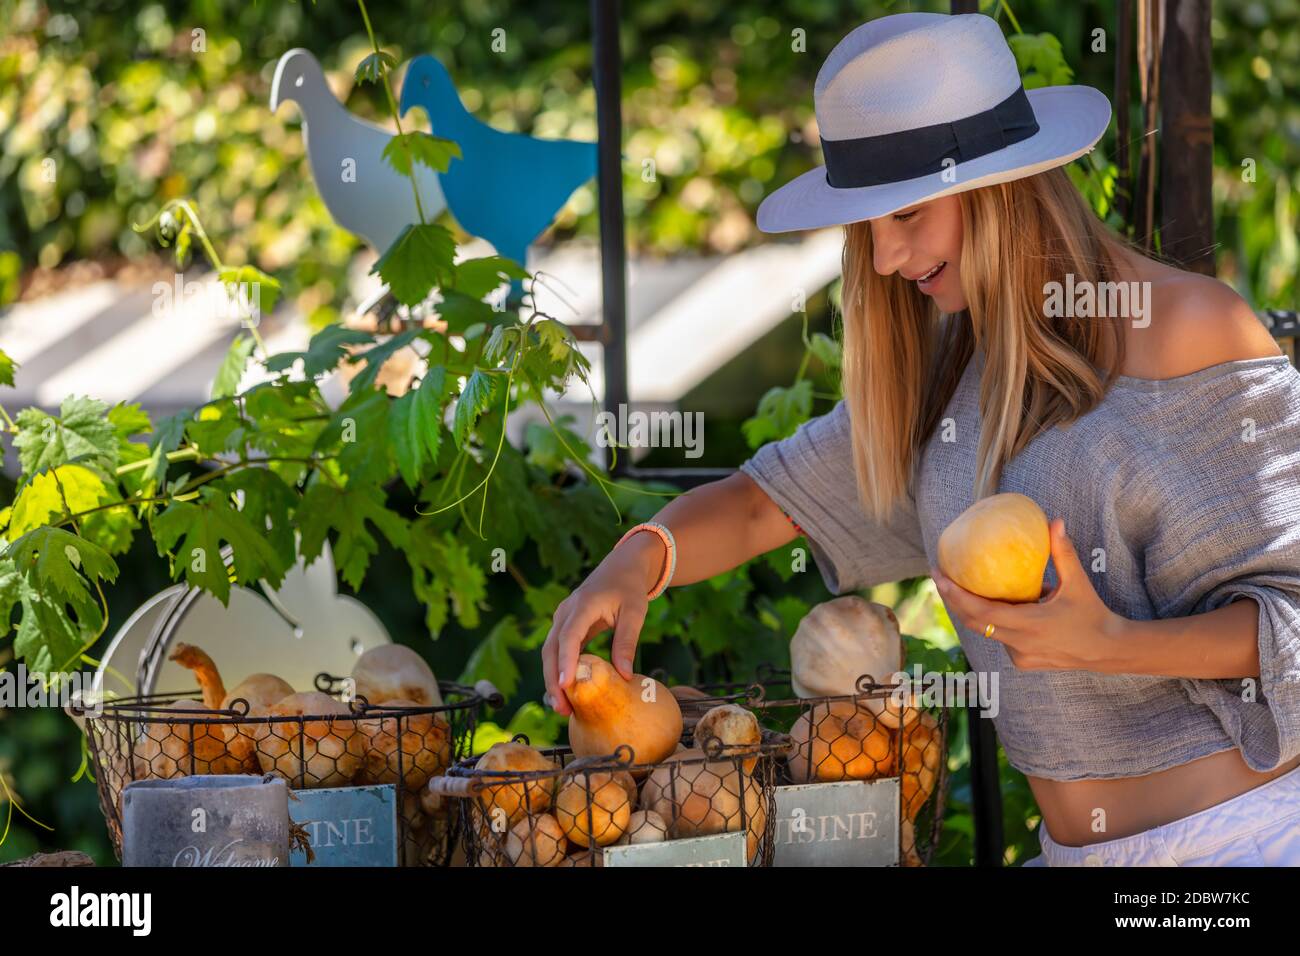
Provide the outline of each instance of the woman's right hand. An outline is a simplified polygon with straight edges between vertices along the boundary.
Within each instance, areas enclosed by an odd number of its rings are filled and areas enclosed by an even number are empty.
[[[568,715],[573,711],[563,691],[572,684],[580,651],[593,637],[612,626],[615,630],[611,650],[611,663],[625,680],[631,680],[635,648],[648,608],[647,595],[658,579],[665,557],[665,547],[656,534],[640,532],[616,547],[587,578],[583,583],[558,605],[553,618],[553,623],[542,649],[544,681],[550,705],[557,714]]]

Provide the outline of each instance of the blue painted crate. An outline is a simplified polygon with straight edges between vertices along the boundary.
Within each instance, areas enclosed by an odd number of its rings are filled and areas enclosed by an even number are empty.
[[[393,867],[398,865],[399,835],[396,810],[396,787],[392,784],[301,790],[290,791],[289,814],[291,819],[306,829],[315,857],[312,867]],[[294,847],[290,857],[290,866],[308,866],[305,850]]]

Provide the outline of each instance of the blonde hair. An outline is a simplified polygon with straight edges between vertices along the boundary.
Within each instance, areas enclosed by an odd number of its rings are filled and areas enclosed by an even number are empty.
[[[845,226],[841,307],[843,323],[843,389],[852,422],[852,445],[859,496],[866,512],[882,522],[913,487],[919,451],[938,423],[978,343],[986,356],[979,398],[981,420],[974,500],[996,493],[1003,466],[1043,430],[1085,414],[1101,400],[1124,359],[1124,339],[1118,321],[1044,316],[1044,285],[1073,273],[1076,283],[1119,281],[1117,267],[1128,244],[1096,218],[1061,166],[1033,176],[959,193],[963,233],[960,270],[967,311],[941,316],[934,302],[897,273],[881,277],[874,270],[870,222],[860,221]]]

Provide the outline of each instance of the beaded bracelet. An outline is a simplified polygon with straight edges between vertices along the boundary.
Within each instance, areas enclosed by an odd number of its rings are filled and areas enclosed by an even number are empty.
[[[806,534],[802,528],[789,513],[782,509],[782,512],[799,534],[802,535]]]
[[[649,531],[655,533],[663,542],[667,550],[667,558],[664,569],[655,585],[647,595],[647,600],[652,600],[658,596],[666,589],[674,574],[676,561],[676,551],[675,540],[670,530],[662,524],[655,522],[644,522],[631,528],[623,535],[617,544],[621,544],[638,531]]]

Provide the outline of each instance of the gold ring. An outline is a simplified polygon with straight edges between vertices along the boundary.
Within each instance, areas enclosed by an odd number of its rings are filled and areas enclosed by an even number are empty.
[[[984,633],[985,637],[991,638],[995,630],[995,624],[989,623],[986,627]]]

